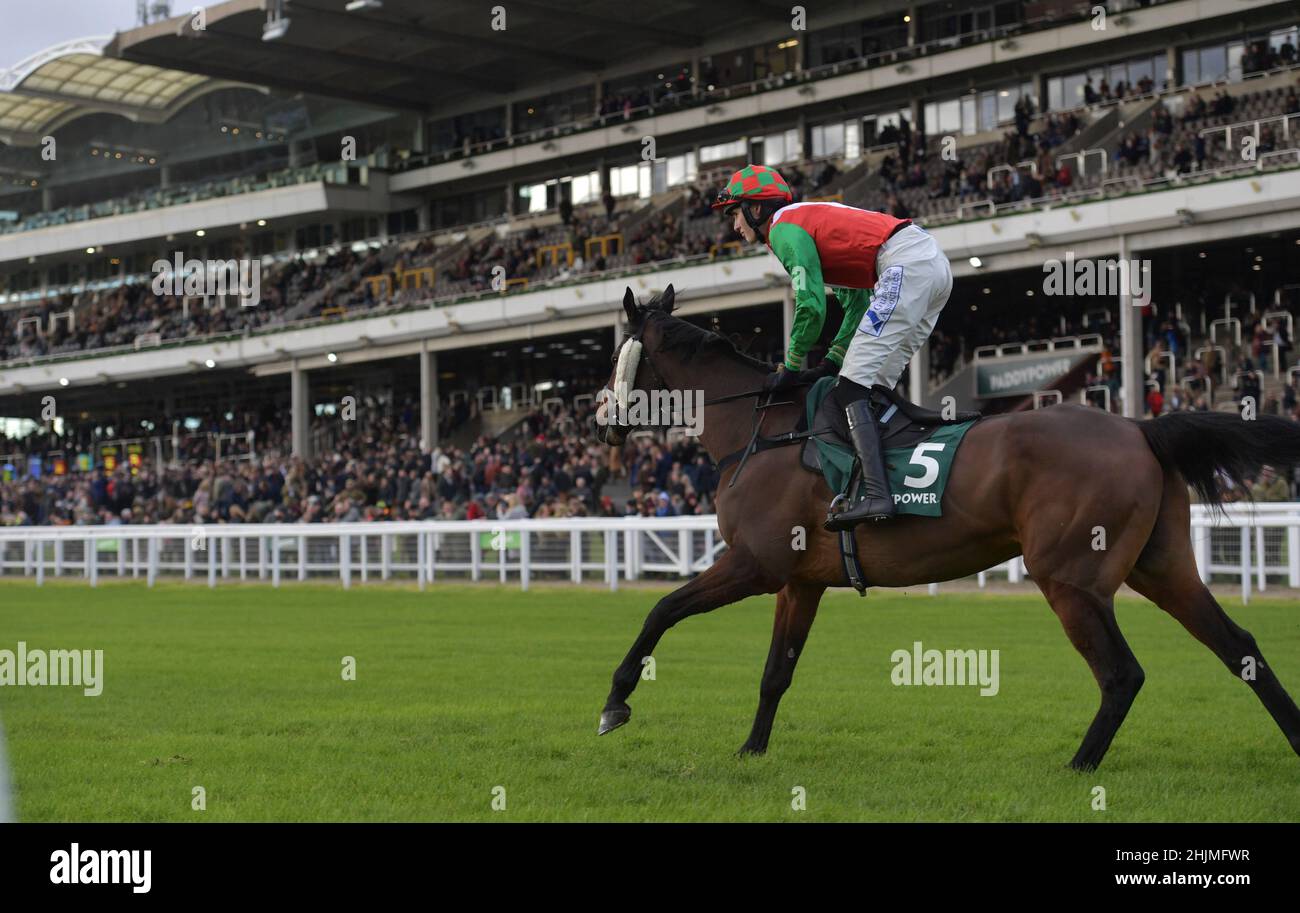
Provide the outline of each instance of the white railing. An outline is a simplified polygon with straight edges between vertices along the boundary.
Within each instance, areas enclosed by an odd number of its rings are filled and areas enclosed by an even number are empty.
[[[415,581],[421,589],[440,580],[515,582],[526,591],[534,580],[601,582],[616,591],[621,581],[686,579],[708,568],[725,548],[714,515],[664,518],[635,517],[324,524],[138,525],[78,527],[0,527],[0,575],[33,577],[40,586],[47,576],[81,578],[94,587],[100,577],[143,578],[150,587],[161,577],[205,578],[210,587],[231,579],[268,581],[338,579],[344,588],[374,579]],[[1253,586],[1264,593],[1270,576],[1300,589],[1300,503],[1227,504],[1222,515],[1193,504],[1191,525],[1194,552],[1202,581],[1217,575],[1240,579],[1243,600],[1248,600]],[[1010,583],[1019,583],[1028,576],[1022,559],[1016,558],[975,575],[981,588],[990,574],[1004,574]]]

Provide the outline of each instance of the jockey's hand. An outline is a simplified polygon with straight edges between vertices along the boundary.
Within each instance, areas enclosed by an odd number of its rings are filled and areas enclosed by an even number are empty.
[[[838,374],[840,367],[828,359],[824,358],[815,367],[799,372],[799,380],[801,384],[812,385],[822,378]]]
[[[801,372],[788,371],[784,365],[779,365],[777,369],[766,377],[763,384],[763,391],[767,393],[775,393],[797,386]]]

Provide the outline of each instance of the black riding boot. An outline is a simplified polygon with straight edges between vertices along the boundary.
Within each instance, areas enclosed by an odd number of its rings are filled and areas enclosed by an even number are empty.
[[[878,520],[894,517],[896,510],[889,486],[879,434],[869,399],[852,402],[846,409],[850,437],[862,466],[862,491],[864,498],[826,521],[826,529],[833,531],[848,529],[865,520],[872,519]]]

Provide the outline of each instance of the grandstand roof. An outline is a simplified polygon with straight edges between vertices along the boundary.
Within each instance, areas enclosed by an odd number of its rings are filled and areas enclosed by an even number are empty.
[[[37,145],[42,137],[60,125],[82,115],[101,112],[116,113],[136,121],[163,122],[199,95],[233,84],[194,73],[106,57],[103,52],[111,40],[107,37],[91,37],[65,42],[39,52],[0,73],[0,140],[12,145]]]
[[[523,91],[578,73],[595,74],[653,55],[657,61],[686,60],[713,41],[735,36],[744,27],[790,28],[790,4],[781,0],[715,0],[705,5],[686,0],[661,0],[652,4],[610,0],[519,0],[506,5],[506,30],[491,29],[491,6],[474,0],[385,0],[381,8],[346,13],[346,0],[292,0],[284,6],[290,25],[282,38],[264,42],[262,30],[274,0],[228,0],[208,8],[203,29],[194,28],[189,14],[117,34],[106,52],[111,56],[281,89],[422,113],[477,96]],[[852,0],[833,0],[818,11],[818,23],[827,24],[836,16],[851,16]]]

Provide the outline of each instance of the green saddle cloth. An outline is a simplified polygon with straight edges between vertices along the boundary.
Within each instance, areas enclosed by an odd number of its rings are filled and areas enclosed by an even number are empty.
[[[942,516],[941,503],[952,463],[963,436],[975,422],[973,420],[957,424],[937,426],[929,437],[901,448],[886,449],[885,456],[890,488],[899,514],[936,517]],[[857,456],[850,447],[829,435],[814,437],[824,476],[833,494],[847,494]],[[837,378],[827,377],[815,382],[806,399],[807,422],[810,429],[815,427],[816,414]]]

